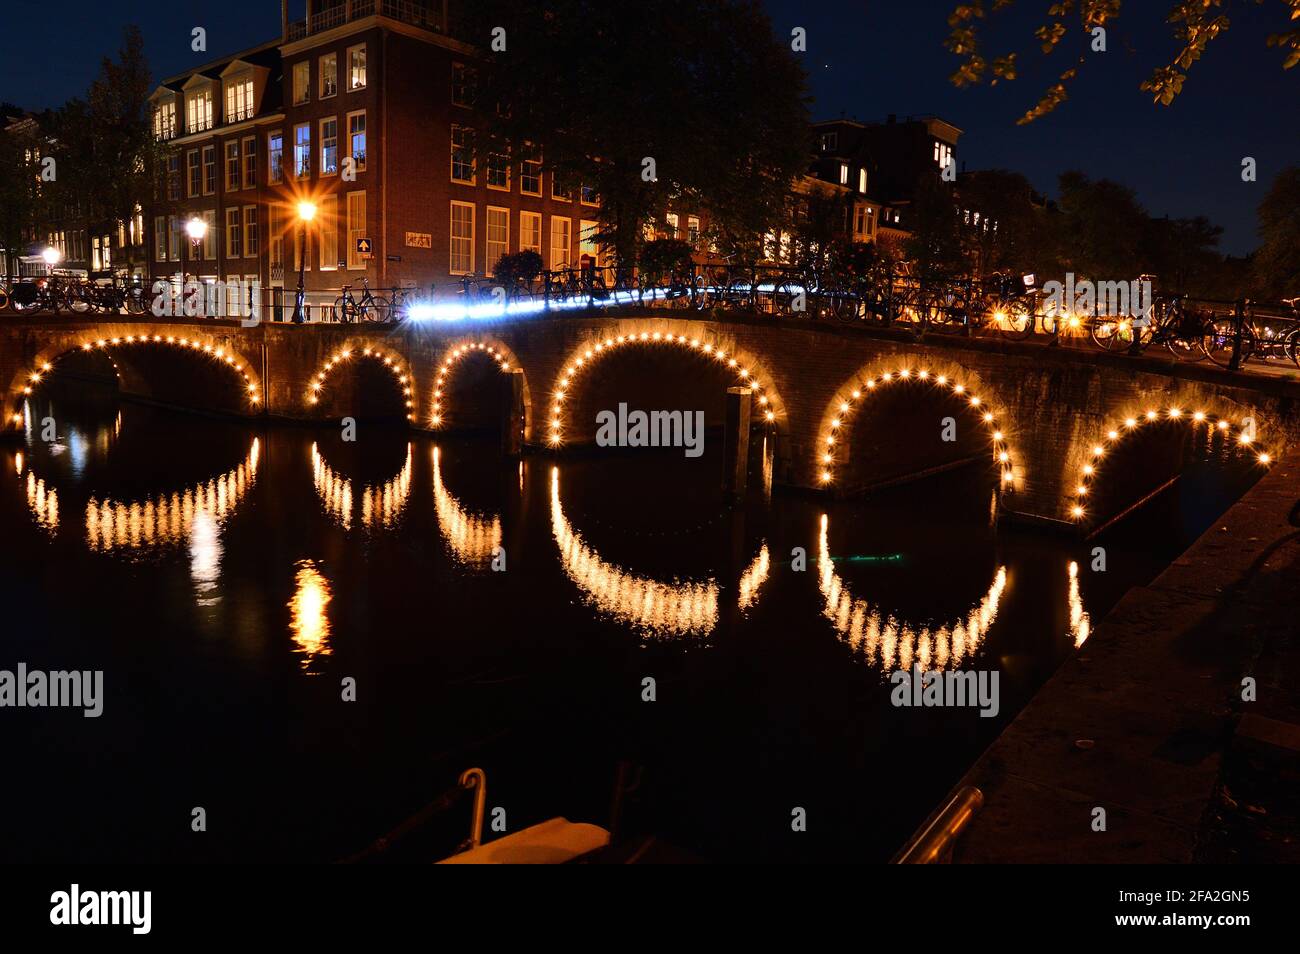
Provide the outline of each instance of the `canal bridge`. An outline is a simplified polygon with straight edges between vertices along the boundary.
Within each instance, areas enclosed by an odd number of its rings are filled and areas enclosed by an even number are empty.
[[[931,334],[919,340],[907,331],[757,314],[700,312],[638,306],[480,319],[374,324],[242,324],[238,320],[6,319],[0,327],[0,385],[5,386],[4,433],[14,436],[36,426],[30,401],[56,370],[81,379],[115,380],[122,393],[145,401],[254,419],[315,422],[392,418],[431,434],[498,427],[510,452],[560,453],[595,443],[596,413],[624,404],[646,410],[701,410],[732,451],[763,447],[776,485],[833,495],[859,493],[965,465],[988,466],[1002,516],[1094,531],[1173,480],[1197,456],[1237,461],[1242,468],[1267,467],[1300,436],[1300,384],[1295,379],[1038,343]]]

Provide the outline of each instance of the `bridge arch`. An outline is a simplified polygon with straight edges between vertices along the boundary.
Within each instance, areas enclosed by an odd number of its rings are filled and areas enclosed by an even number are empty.
[[[633,319],[612,324],[573,349],[565,360],[552,393],[548,414],[546,443],[554,447],[563,443],[565,424],[565,404],[570,402],[580,373],[609,353],[634,345],[654,345],[671,346],[704,358],[734,373],[737,386],[748,388],[757,401],[760,419],[783,431],[788,425],[785,403],[772,385],[772,377],[757,358],[738,346],[733,339],[710,328],[690,328],[690,333],[683,333],[683,322],[671,324],[664,321]]]
[[[389,372],[393,377],[401,394],[406,413],[406,419],[410,422],[417,420],[417,392],[414,375],[406,359],[397,351],[355,341],[347,341],[323,362],[311,379],[306,397],[306,403],[311,407],[318,405],[334,371],[342,365],[357,359],[372,361]]]
[[[1149,407],[1142,411],[1131,412],[1105,430],[1085,451],[1085,461],[1079,468],[1075,485],[1066,491],[1065,502],[1066,517],[1077,525],[1086,526],[1090,521],[1089,499],[1094,496],[1098,479],[1104,472],[1106,458],[1122,442],[1154,424],[1173,422],[1195,429],[1204,427],[1211,438],[1218,438],[1253,456],[1258,466],[1269,467],[1275,456],[1259,441],[1254,420],[1248,417],[1237,420],[1200,409],[1188,410],[1175,404],[1166,408]]]
[[[22,408],[24,403],[57,367],[60,361],[76,353],[104,353],[112,362],[115,349],[145,347],[155,347],[201,356],[236,375],[250,410],[260,408],[263,393],[260,378],[252,363],[228,343],[223,343],[206,334],[196,334],[189,330],[179,333],[172,329],[165,333],[160,329],[151,334],[123,333],[118,329],[100,327],[97,332],[85,331],[57,336],[40,349],[28,368],[17,373],[10,384],[9,391],[14,401],[7,414],[7,424],[18,427],[23,423]],[[121,380],[121,373],[114,360],[115,375]]]
[[[498,339],[481,337],[461,339],[449,346],[436,370],[431,413],[429,420],[432,427],[441,429],[449,420],[449,404],[446,385],[456,367],[463,359],[478,356],[486,356],[496,363],[501,372],[517,370],[523,373],[522,365],[513,351]],[[526,372],[523,376],[525,434],[531,421],[531,396]]]
[[[842,436],[851,424],[853,416],[871,396],[890,388],[909,383],[928,386],[961,402],[969,413],[977,418],[988,433],[992,460],[998,465],[1000,473],[999,487],[1004,491],[1012,492],[1024,482],[1024,470],[1011,446],[1009,432],[998,410],[998,401],[990,396],[992,390],[969,370],[947,362],[925,359],[890,356],[878,359],[864,366],[847,381],[828,404],[819,423],[817,442],[814,450],[813,471],[821,487],[829,487],[836,479],[837,470],[849,462],[836,452],[843,442]]]

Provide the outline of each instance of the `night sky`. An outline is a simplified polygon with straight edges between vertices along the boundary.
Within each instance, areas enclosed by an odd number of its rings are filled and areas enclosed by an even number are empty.
[[[1107,54],[1091,54],[1058,112],[1024,128],[1014,123],[1076,55],[1072,36],[1049,58],[1039,52],[1031,34],[1049,0],[1019,0],[1014,13],[1000,15],[986,37],[986,55],[1019,50],[1020,79],[991,88],[955,89],[947,80],[958,62],[942,47],[951,0],[809,2],[805,0],[765,0],[779,34],[801,25],[808,31],[807,61],[816,118],[938,114],[964,130],[957,158],[968,169],[1002,167],[1024,172],[1040,190],[1054,196],[1057,174],[1071,168],[1127,183],[1154,214],[1205,215],[1225,228],[1222,250],[1243,255],[1256,245],[1255,209],[1279,169],[1300,161],[1300,68],[1282,71],[1280,51],[1265,47],[1265,37],[1285,24],[1284,5],[1273,0],[1232,10],[1232,27],[1194,67],[1173,107],[1156,106],[1138,87],[1156,65],[1165,65],[1176,45],[1163,19],[1170,4],[1161,0],[1127,0],[1123,17],[1109,29]],[[30,8],[33,21],[25,30],[18,17],[11,18],[5,57],[0,58],[0,98],[36,110],[84,93],[103,55],[116,51],[119,25],[135,20],[144,29],[149,59],[159,79],[211,58],[253,46],[279,34],[279,3],[274,0],[229,0],[224,4],[178,0],[172,3],[65,0],[54,8]],[[190,52],[190,29],[202,25],[208,30],[208,55]],[[1258,160],[1258,182],[1241,182],[1241,159],[1247,155]],[[52,9],[63,26],[53,47],[42,39]]]

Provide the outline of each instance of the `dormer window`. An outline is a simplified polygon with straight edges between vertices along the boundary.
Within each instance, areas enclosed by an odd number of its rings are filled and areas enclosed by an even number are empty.
[[[176,104],[173,98],[157,103],[153,112],[153,131],[155,139],[162,141],[174,138],[177,134],[177,125]]]
[[[254,113],[254,84],[251,75],[243,75],[225,80],[225,122],[230,123],[238,122],[253,118]]]
[[[186,126],[188,134],[212,129],[214,124],[212,89],[208,87],[188,94],[186,98]]]
[[[867,170],[864,168],[859,168],[858,173],[858,192],[861,194],[866,194],[867,190]]]
[[[839,183],[842,185],[847,185],[849,180],[849,166],[842,162],[839,167]]]
[[[829,153],[833,153],[837,148],[837,133],[832,132],[822,134],[820,141],[820,147],[822,152]]]

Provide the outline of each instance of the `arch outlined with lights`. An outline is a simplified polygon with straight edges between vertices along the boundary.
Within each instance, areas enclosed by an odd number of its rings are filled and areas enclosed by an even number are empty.
[[[570,401],[575,380],[580,373],[607,353],[631,345],[671,345],[698,354],[735,372],[738,386],[747,387],[757,400],[760,420],[784,429],[786,415],[783,401],[768,382],[772,379],[753,357],[738,349],[728,338],[714,334],[684,334],[672,331],[661,322],[649,323],[632,321],[609,328],[604,334],[593,336],[569,355],[552,391],[547,420],[546,441],[551,447],[563,444],[564,424],[564,405]]]
[[[494,361],[502,373],[516,370],[523,371],[516,355],[504,343],[494,339],[475,338],[461,340],[450,345],[436,369],[431,412],[429,418],[430,426],[436,429],[445,426],[448,420],[447,403],[445,399],[446,386],[451,374],[462,359],[475,355],[484,355]],[[525,415],[529,414],[530,400],[527,375],[524,374],[523,382]],[[527,432],[527,420],[524,428]]]
[[[1264,467],[1271,465],[1275,456],[1258,441],[1253,424],[1246,427],[1248,418],[1237,424],[1228,417],[1200,410],[1188,411],[1176,405],[1162,409],[1149,407],[1143,412],[1128,415],[1116,425],[1106,430],[1100,438],[1092,443],[1085,455],[1087,461],[1079,468],[1077,483],[1066,494],[1066,514],[1075,524],[1085,524],[1088,518],[1087,500],[1093,496],[1098,473],[1105,469],[1101,462],[1113,448],[1148,425],[1163,422],[1182,422],[1193,428],[1205,425],[1208,436],[1221,435],[1224,440],[1253,455],[1257,464]]]
[[[262,400],[261,382],[251,363],[235,350],[204,335],[142,334],[85,337],[71,345],[62,345],[39,353],[28,370],[19,372],[9,391],[17,394],[15,403],[7,415],[7,424],[20,427],[23,423],[22,406],[49,374],[55,371],[58,362],[74,353],[102,351],[112,360],[112,349],[148,345],[160,345],[207,357],[240,377],[245,398],[251,407],[258,408]],[[113,361],[115,374],[120,380],[121,374]]]
[[[331,373],[340,365],[357,358],[377,361],[392,374],[403,397],[408,421],[413,422],[417,419],[416,388],[415,379],[408,363],[399,353],[368,345],[345,344],[328,357],[311,380],[306,397],[307,404],[312,407],[318,405]]]
[[[719,603],[722,588],[714,578],[667,583],[629,571],[603,559],[570,523],[563,510],[560,494],[559,467],[551,467],[550,506],[553,536],[559,548],[563,572],[584,594],[588,602],[620,622],[657,635],[707,635],[716,628],[719,617]],[[757,602],[770,569],[769,550],[764,540],[759,551],[740,575],[737,585],[737,605],[742,612],[748,612]]]
[[[404,463],[395,475],[380,485],[365,484],[358,495],[354,492],[352,479],[339,474],[328,463],[314,441],[310,450],[313,474],[313,485],[327,513],[346,530],[351,530],[355,501],[360,498],[359,524],[365,528],[394,526],[404,509],[410,492],[413,469],[413,444],[408,441]]]
[[[933,367],[924,362],[887,358],[878,360],[857,371],[829,403],[820,422],[813,466],[818,485],[829,488],[834,482],[836,466],[846,464],[835,451],[842,442],[841,435],[850,428],[852,415],[869,396],[895,384],[908,382],[928,385],[963,402],[967,409],[978,416],[988,432],[992,446],[992,460],[999,466],[999,489],[1012,492],[1024,481],[1023,466],[1018,463],[1009,443],[1005,426],[987,395],[988,389],[980,383],[977,377],[962,369],[939,362]]]
[[[881,670],[910,669],[915,661],[925,670],[954,668],[973,657],[996,619],[1008,579],[1007,566],[998,565],[990,586],[981,600],[956,622],[936,627],[915,627],[896,621],[892,614],[883,616],[878,608],[852,594],[847,585],[835,570],[829,547],[829,517],[823,513],[820,523],[818,555],[819,588],[824,598],[823,614],[852,648],[862,650],[870,663],[879,662]]]

